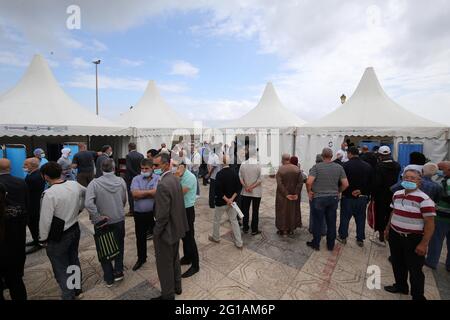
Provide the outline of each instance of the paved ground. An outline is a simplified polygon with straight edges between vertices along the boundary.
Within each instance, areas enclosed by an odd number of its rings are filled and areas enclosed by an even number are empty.
[[[222,240],[219,245],[206,240],[212,229],[212,211],[207,204],[207,188],[202,186],[201,195],[196,206],[197,215],[195,225],[201,263],[201,271],[189,279],[183,279],[183,294],[176,299],[391,299],[410,299],[406,296],[386,293],[382,290],[369,290],[366,285],[368,265],[378,265],[381,270],[381,286],[393,283],[392,269],[387,259],[388,249],[366,240],[364,248],[359,248],[354,240],[355,234],[355,227],[352,221],[348,244],[344,246],[337,244],[333,253],[323,249],[319,252],[314,252],[304,243],[311,238],[306,228],[298,229],[293,237],[282,238],[276,234],[274,222],[274,206],[275,180],[267,177],[264,181],[264,193],[261,205],[260,227],[263,232],[258,236],[243,235],[245,249],[241,251],[234,247],[231,238],[229,223],[223,221],[221,229]],[[159,295],[159,283],[156,271],[153,243],[148,241],[149,258],[146,264],[135,273],[131,269],[136,260],[135,238],[133,218],[126,219],[125,267],[125,280],[107,289],[102,280],[102,271],[97,259],[91,228],[87,214],[81,214],[82,236],[80,243],[80,257],[83,274],[84,299],[147,299]],[[59,299],[59,289],[54,279],[50,264],[44,250],[27,257],[25,276],[25,281],[30,299]],[[424,267],[426,279],[426,298],[431,299],[450,299],[450,275],[445,270],[442,262],[436,272]],[[303,224],[307,226],[309,210],[307,203],[302,203]],[[367,238],[372,236],[371,230],[367,229]],[[324,239],[321,247],[325,248]],[[183,272],[188,268],[183,266]]]

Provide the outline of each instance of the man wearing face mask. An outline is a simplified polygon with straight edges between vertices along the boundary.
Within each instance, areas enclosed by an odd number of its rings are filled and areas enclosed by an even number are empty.
[[[421,172],[411,169],[404,172],[402,185],[404,189],[396,192],[393,197],[391,207],[393,209],[385,233],[385,237],[389,242],[393,270],[395,281],[394,285],[384,287],[385,290],[392,293],[409,294],[408,279],[408,273],[410,280],[412,300],[426,300],[424,293],[424,289],[425,277],[422,270],[429,243],[431,239],[434,229],[435,204],[430,197],[420,190],[421,178]]]
[[[439,182],[442,185],[441,192],[436,203],[436,211],[437,215],[435,219],[435,230],[430,242],[428,256],[424,264],[433,269],[436,269],[439,262],[444,241],[446,238],[447,248],[447,256],[445,264],[447,272],[450,272],[450,161],[445,161],[438,164],[439,169],[436,174],[443,179]]]
[[[198,251],[195,239],[194,223],[195,221],[195,207],[197,184],[197,177],[187,169],[187,164],[183,162],[178,165],[177,172],[174,174],[181,179],[180,180],[184,196],[184,203],[189,226],[189,230],[183,238],[183,247],[184,257],[180,259],[181,265],[192,265],[182,276],[182,278],[190,277],[199,271],[199,258]]]
[[[48,163],[48,161],[45,157],[45,153],[43,149],[41,148],[36,148],[33,153],[35,157],[36,158],[38,159],[40,164],[39,163],[39,168]]]
[[[41,196],[45,189],[45,181],[42,177],[39,170],[39,160],[33,157],[25,160],[24,165],[24,170],[27,174],[25,181],[28,187],[29,194],[28,225],[33,240],[25,244],[27,247],[31,247],[26,252],[28,255],[39,250],[42,248],[39,243],[39,229],[40,207]]]
[[[174,300],[174,294],[182,294],[181,279],[181,271],[179,255],[179,242],[185,235],[189,229],[184,202],[182,188],[179,180],[170,171],[170,156],[166,154],[159,154],[154,159],[154,171],[161,174],[157,189],[155,196],[155,214],[154,243],[157,271],[161,286],[161,296],[152,299],[166,299]]]
[[[155,224],[154,217],[154,198],[159,179],[159,176],[153,172],[153,161],[149,159],[143,159],[141,162],[141,173],[133,178],[131,184],[130,188],[134,203],[134,212],[133,216],[135,224],[136,243],[137,251],[137,262],[133,267],[133,271],[137,270],[147,261],[147,231],[151,230],[153,235],[153,229]]]
[[[71,149],[69,148],[63,148],[61,151],[62,156],[58,159],[57,163],[61,166],[62,170],[62,178],[65,180],[75,180],[75,178],[72,171],[72,162],[70,159]]]

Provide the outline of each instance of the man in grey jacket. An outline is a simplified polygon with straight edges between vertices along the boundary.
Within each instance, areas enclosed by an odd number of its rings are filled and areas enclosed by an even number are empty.
[[[90,214],[91,221],[95,224],[106,225],[113,230],[120,252],[118,256],[112,261],[102,262],[101,264],[104,274],[104,278],[107,287],[111,287],[114,282],[120,281],[124,279],[123,270],[124,244],[125,230],[125,215],[124,208],[127,202],[127,190],[125,180],[114,175],[115,167],[113,159],[106,159],[102,164],[101,168],[103,172],[102,176],[93,180],[88,186],[86,193],[85,206]]]
[[[166,154],[159,154],[154,159],[154,173],[161,176],[155,195],[155,224],[153,232],[154,236],[153,240],[154,242],[157,270],[161,286],[161,296],[152,299],[174,299],[174,293],[181,294],[182,290],[181,285],[181,271],[179,255],[179,243],[181,238],[184,237],[189,228],[184,203],[183,193],[180,181],[171,173],[170,166],[170,156]]]

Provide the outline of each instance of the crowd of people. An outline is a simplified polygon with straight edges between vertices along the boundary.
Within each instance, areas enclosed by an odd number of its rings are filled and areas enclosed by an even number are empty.
[[[10,161],[0,158],[0,298],[3,299],[3,290],[8,288],[12,299],[23,300],[28,298],[23,280],[26,255],[45,248],[63,299],[74,299],[82,297],[82,288],[72,288],[67,285],[69,266],[80,266],[79,253],[80,232],[79,215],[85,208],[94,226],[95,237],[108,233],[112,234],[115,251],[107,258],[100,259],[105,285],[109,287],[124,279],[125,216],[133,216],[136,245],[136,262],[131,270],[138,271],[147,262],[147,240],[153,240],[157,271],[161,286],[161,295],[154,299],[173,299],[182,293],[182,278],[189,278],[200,271],[199,255],[195,238],[195,205],[200,193],[199,182],[209,186],[208,205],[214,211],[211,234],[207,238],[214,243],[219,243],[221,220],[225,212],[230,223],[235,246],[240,250],[245,246],[242,233],[255,236],[261,233],[259,226],[259,211],[262,195],[263,176],[257,148],[209,143],[190,145],[181,141],[169,149],[164,143],[157,149],[149,149],[145,156],[137,151],[135,142],[128,145],[125,176],[117,176],[112,146],[106,145],[99,152],[89,151],[83,143],[70,161],[71,149],[61,149],[61,158],[56,162],[46,160],[42,149],[36,149],[33,156],[24,162],[25,180],[10,175]],[[375,213],[373,227],[378,232],[377,243],[385,245],[388,240],[395,282],[383,289],[393,293],[411,294],[414,300],[425,300],[423,265],[436,269],[445,239],[450,249],[450,162],[446,161],[436,164],[429,162],[422,153],[414,152],[410,154],[410,164],[401,172],[401,167],[392,157],[390,148],[386,145],[370,151],[367,146],[357,147],[343,143],[341,149],[335,155],[329,147],[316,157],[316,163],[307,173],[302,170],[298,157],[283,153],[276,177],[275,212],[275,226],[280,237],[294,236],[296,228],[302,228],[301,207],[303,185],[305,185],[310,208],[309,231],[313,238],[305,244],[313,250],[320,250],[321,238],[326,236],[326,249],[333,251],[337,240],[344,246],[348,241],[350,219],[354,218],[356,226],[356,242],[359,247],[364,247],[368,203]],[[26,226],[28,226],[32,240],[26,244]],[[447,255],[446,268],[450,273],[450,255]],[[181,265],[190,265],[186,272],[181,273]],[[181,239],[183,257],[178,256]],[[97,250],[102,250],[100,241],[96,242]],[[337,216],[340,207],[339,227]],[[128,203],[129,211],[125,212]]]

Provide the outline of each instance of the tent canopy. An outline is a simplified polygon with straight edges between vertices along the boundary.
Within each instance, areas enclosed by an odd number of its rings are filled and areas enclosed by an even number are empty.
[[[381,86],[373,68],[369,67],[365,71],[353,95],[342,105],[332,112],[318,120],[307,123],[301,130],[302,133],[342,133],[349,135],[371,135],[400,136],[404,135],[414,137],[440,137],[445,130],[445,125],[428,120],[405,109],[389,98]]]
[[[130,130],[119,126],[92,113],[77,103],[64,92],[56,80],[45,59],[40,55],[35,55],[24,75],[17,85],[0,97],[0,136],[23,136],[84,135],[100,135],[104,136],[111,135],[117,136],[130,134]]]
[[[305,123],[305,122],[288,109],[284,107],[279,98],[272,83],[268,82],[265,88],[262,96],[257,106],[238,119],[230,121],[221,125],[222,128],[293,128],[298,127]]]
[[[155,81],[150,80],[142,97],[134,107],[121,115],[119,122],[124,125],[140,129],[175,129],[180,128],[189,129],[194,127],[194,124],[189,120],[181,117],[167,104],[161,96],[156,86]]]

